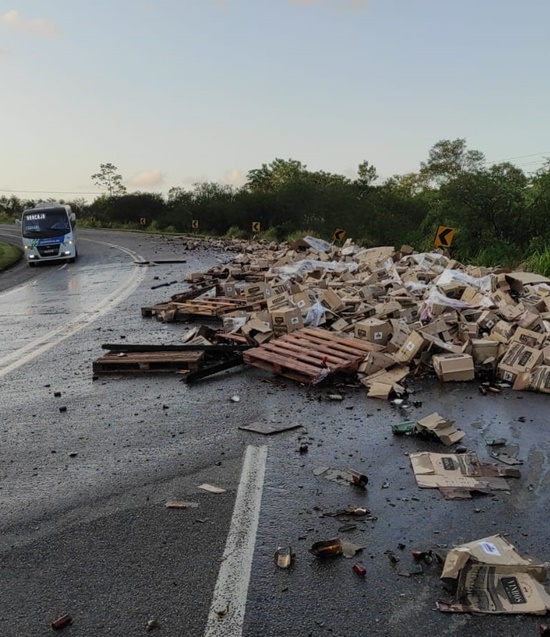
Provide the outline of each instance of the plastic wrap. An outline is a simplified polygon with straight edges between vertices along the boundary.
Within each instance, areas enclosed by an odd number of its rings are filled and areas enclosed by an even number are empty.
[[[359,267],[357,263],[339,262],[328,262],[310,259],[299,261],[295,263],[273,268],[273,272],[282,277],[290,278],[294,276],[302,276],[317,269],[324,269],[332,271],[341,272],[347,271],[353,274]]]
[[[460,270],[446,269],[434,280],[434,285],[444,285],[457,282],[466,284],[484,293],[489,293],[492,291],[493,277],[489,275],[479,278],[471,276]]]
[[[326,312],[326,308],[317,300],[312,307],[308,308],[307,314],[304,320],[304,325],[308,327],[318,327],[324,317]]]

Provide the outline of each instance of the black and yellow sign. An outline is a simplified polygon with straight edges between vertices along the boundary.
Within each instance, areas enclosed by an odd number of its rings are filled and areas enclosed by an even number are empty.
[[[336,229],[333,234],[332,240],[334,241],[343,242],[346,236],[346,231],[343,229]]]
[[[199,227],[199,221],[195,219],[193,220],[192,221],[192,229],[198,229]]]
[[[139,225],[142,226],[146,226],[147,224],[147,219],[145,217],[141,217],[139,220]]]
[[[261,232],[261,223],[257,221],[253,221],[255,222],[252,222],[252,232],[258,233]]]
[[[443,226],[439,226],[435,236],[434,243],[436,247],[441,247],[445,248],[450,247],[456,230],[454,228]]]

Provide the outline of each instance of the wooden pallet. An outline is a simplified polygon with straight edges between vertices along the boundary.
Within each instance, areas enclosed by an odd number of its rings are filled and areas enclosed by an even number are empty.
[[[375,347],[371,343],[353,338],[347,338],[332,332],[316,328],[305,328],[246,351],[243,356],[244,361],[248,364],[303,383],[317,384],[333,373],[338,372],[353,374],[368,353]]]
[[[127,352],[122,357],[119,353],[111,352],[93,362],[93,374],[147,373],[158,373],[175,372],[181,370],[196,371],[204,356],[204,352],[180,351],[163,351],[161,352]]]
[[[196,317],[204,319],[212,319],[217,320],[226,313],[241,309],[248,309],[252,307],[247,304],[246,299],[238,299],[227,297],[215,297],[208,299],[203,299],[189,300],[181,302],[171,301],[150,307],[141,307],[142,317],[155,317],[159,320],[167,323],[172,322],[192,320]]]

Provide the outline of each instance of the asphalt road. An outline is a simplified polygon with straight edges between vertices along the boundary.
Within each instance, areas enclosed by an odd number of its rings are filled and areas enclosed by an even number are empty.
[[[92,378],[92,364],[105,342],[178,343],[187,327],[141,318],[140,307],[163,301],[184,287],[183,276],[229,258],[227,253],[182,250],[181,240],[135,234],[81,230],[78,262],[32,269],[20,266],[0,276],[0,587],[0,636],[31,637],[51,634],[50,621],[68,611],[74,619],[62,634],[129,636],[145,634],[149,619],[159,622],[152,634],[177,637],[314,635],[387,637],[416,636],[536,637],[540,620],[534,617],[447,615],[434,610],[437,598],[445,597],[435,565],[412,577],[398,575],[410,567],[410,551],[474,540],[498,532],[507,534],[520,550],[545,560],[550,558],[547,523],[550,445],[546,433],[547,397],[504,390],[500,395],[480,396],[476,384],[439,385],[433,380],[412,383],[421,406],[405,415],[388,403],[367,398],[362,388],[342,387],[343,402],[327,401],[328,388],[307,389],[254,369],[237,369],[187,387],[174,375]],[[508,491],[467,501],[447,501],[436,491],[417,489],[407,453],[419,450],[442,451],[439,446],[410,438],[393,438],[389,425],[435,411],[455,420],[466,432],[465,444],[487,461],[486,436],[505,437],[519,444],[522,475]],[[320,561],[307,551],[314,541],[340,536],[366,547],[356,558]],[[366,493],[313,475],[318,466],[354,467],[370,477]],[[353,504],[367,507],[378,520],[358,523],[356,531],[339,532],[342,522],[326,514]],[[293,421],[304,427],[267,438],[237,428],[253,421]],[[250,500],[242,489],[247,466],[242,462],[250,450],[266,450],[265,472],[257,470]],[[290,570],[279,570],[272,559],[276,547],[290,544],[297,557]],[[179,256],[188,263],[145,267],[133,264],[137,255],[146,259]],[[184,510],[166,509],[165,502],[173,499],[195,502],[199,507]],[[227,492],[213,495],[197,488],[205,482],[221,487]],[[351,569],[358,559],[367,567],[367,577],[361,580]],[[12,227],[1,226],[0,241],[17,234]],[[151,286],[175,280],[183,283],[152,291]],[[394,566],[384,553],[393,549],[400,561]],[[307,454],[297,452],[302,441],[310,442]],[[236,515],[244,492],[243,516]],[[245,561],[252,559],[249,582]]]

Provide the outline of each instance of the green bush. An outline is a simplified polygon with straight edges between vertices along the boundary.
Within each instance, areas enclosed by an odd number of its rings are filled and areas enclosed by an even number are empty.
[[[242,229],[234,225],[229,228],[225,234],[226,237],[230,239],[245,239],[248,237],[248,233]]]
[[[543,250],[537,250],[527,257],[525,262],[527,266],[528,270],[532,271],[545,276],[550,276],[550,248],[548,247],[542,251]]]
[[[507,268],[513,268],[521,259],[521,254],[518,247],[506,241],[494,241],[479,251],[477,255],[470,259],[470,262],[475,265],[488,266],[499,266]]]

